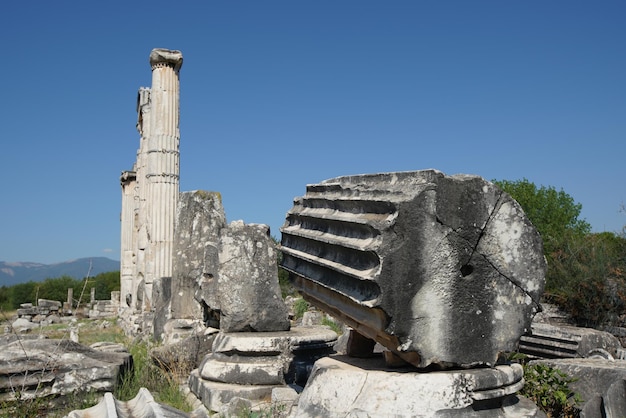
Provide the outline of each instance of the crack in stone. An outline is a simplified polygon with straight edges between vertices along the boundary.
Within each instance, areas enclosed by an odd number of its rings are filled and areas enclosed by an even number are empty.
[[[468,263],[465,263],[461,268],[463,276],[467,274],[463,274],[463,270],[466,266],[470,268],[469,262],[477,251],[477,247],[479,246],[487,228],[501,207],[503,193],[500,193],[493,210],[490,214],[476,241],[475,245],[473,245],[472,251],[468,258]],[[538,306],[540,306],[539,301],[534,299],[530,293],[514,280],[506,275],[495,266],[485,255],[481,254],[481,256],[499,275],[507,280],[529,297]],[[447,226],[437,217],[437,222],[445,226]],[[465,240],[470,245],[471,247],[471,241]],[[451,228],[450,228],[454,233],[458,232]]]

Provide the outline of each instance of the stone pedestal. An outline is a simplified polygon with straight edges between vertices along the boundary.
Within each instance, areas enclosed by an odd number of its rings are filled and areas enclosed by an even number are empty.
[[[544,416],[531,401],[518,398],[515,394],[523,385],[523,370],[519,364],[505,365],[489,368],[420,373],[412,369],[388,369],[381,358],[359,359],[340,356],[320,359],[316,362],[306,386],[300,396],[295,417],[348,416],[392,417],[430,417],[434,416],[457,417],[521,417]]]
[[[330,354],[337,337],[334,332],[324,327],[294,327],[290,331],[280,332],[261,332],[219,333],[213,343],[212,353],[206,356],[199,368],[190,373],[189,385],[191,390],[211,411],[219,411],[234,398],[245,398],[255,402],[269,402],[273,389],[283,387],[288,384],[304,385],[315,361]]]

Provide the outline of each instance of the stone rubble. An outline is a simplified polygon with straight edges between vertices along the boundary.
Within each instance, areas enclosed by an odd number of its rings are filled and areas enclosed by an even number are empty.
[[[165,343],[151,355],[167,368],[182,364],[198,367],[190,374],[189,387],[217,416],[228,416],[269,399],[291,411],[301,389],[296,416],[336,415],[380,416],[435,413],[442,416],[541,416],[535,405],[514,394],[521,384],[518,367],[499,364],[502,353],[514,351],[522,334],[522,346],[555,356],[622,356],[625,352],[610,339],[576,330],[548,330],[548,326],[530,324],[539,306],[546,269],[541,239],[516,202],[493,184],[477,176],[462,175],[448,176],[435,170],[338,177],[307,187],[306,195],[296,200],[282,229],[283,265],[305,299],[344,325],[341,341],[320,326],[290,328],[289,313],[278,288],[275,247],[266,226],[227,222],[219,193],[200,191],[179,193],[179,72],[183,61],[180,51],[156,49],[151,52],[152,88],[140,88],[137,103],[140,144],[133,170],[122,173],[121,295],[118,299],[122,325],[130,335],[149,334]],[[301,325],[318,324],[323,316],[319,311],[306,312]],[[324,358],[335,349],[360,357],[362,363],[344,357]],[[94,305],[94,316],[110,315],[115,307]],[[422,397],[402,387],[423,387]],[[349,397],[357,389],[371,395]],[[612,399],[620,384],[607,391]],[[301,338],[302,329],[315,330]],[[375,364],[385,359],[387,369]],[[314,360],[316,365],[307,385]]]
[[[145,388],[140,388],[138,394],[132,399],[128,401],[122,401],[115,399],[112,393],[108,392],[104,394],[103,399],[97,404],[89,408],[70,412],[65,418],[133,418],[137,417],[164,418],[208,418],[208,414],[202,410],[197,410],[189,414],[167,405],[156,402],[150,392]]]
[[[99,392],[112,391],[121,375],[129,369],[133,360],[127,351],[98,350],[67,340],[62,340],[6,336],[0,338],[0,344],[3,348],[0,352],[0,402],[15,400],[15,394],[19,393],[22,400],[54,395],[64,396],[78,392]]]

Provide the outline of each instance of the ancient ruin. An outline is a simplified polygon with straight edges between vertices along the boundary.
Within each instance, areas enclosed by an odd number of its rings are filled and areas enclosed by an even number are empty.
[[[506,353],[517,350],[519,341],[537,357],[550,353],[555,357],[588,355],[598,362],[598,353],[621,357],[624,351],[610,338],[599,338],[597,333],[558,329],[530,322],[539,310],[546,268],[541,238],[516,201],[493,184],[475,175],[447,175],[435,170],[373,174],[339,177],[308,186],[304,196],[296,199],[281,230],[282,265],[301,294],[308,302],[345,324],[341,342],[330,328],[292,326],[277,283],[276,249],[266,225],[248,225],[240,221],[227,223],[220,193],[203,191],[178,192],[179,73],[183,55],[178,51],[156,49],[151,54],[152,87],[139,89],[137,104],[140,144],[133,170],[122,173],[121,289],[120,314],[129,334],[151,335],[165,344],[152,353],[163,364],[178,362],[192,365],[188,386],[209,410],[226,415],[240,407],[270,401],[280,403],[295,417],[334,416],[542,416],[536,405],[516,394],[524,384],[522,366],[506,362]],[[619,382],[591,400],[607,411],[622,407],[613,394],[622,387]]]
[[[291,272],[294,281],[307,300],[346,322],[363,335],[377,341],[416,367],[496,365],[499,353],[515,350],[519,337],[529,329],[532,318],[539,308],[539,298],[543,290],[546,265],[540,236],[513,199],[494,185],[479,177],[466,175],[448,176],[434,170],[341,177],[308,186],[306,195],[296,200],[282,231],[283,267]]]
[[[112,350],[109,345],[88,347],[69,340],[48,339],[35,336],[16,336],[10,334],[0,337],[0,345],[4,348],[0,353],[0,402],[16,400],[24,401],[38,397],[64,397],[79,392],[86,393],[90,391],[97,392],[112,391],[121,375],[127,371],[132,363],[132,358],[124,348],[117,345]]]
[[[132,171],[123,172],[121,178],[122,191],[121,232],[121,287],[122,297],[127,306],[139,310],[150,311],[153,307],[153,286],[172,276],[172,252],[175,216],[179,190],[179,98],[180,94],[179,74],[183,59],[180,51],[154,49],[149,56],[152,70],[152,89],[139,89],[137,104],[138,119],[137,128],[141,136],[137,159]]]
[[[502,354],[516,349],[520,336],[530,329],[531,320],[538,310],[546,269],[541,238],[515,200],[481,177],[464,175],[448,176],[435,170],[420,171],[342,177],[307,186],[307,194],[295,200],[282,229],[283,265],[304,297],[313,304],[345,322],[364,337],[352,339],[352,343],[366,348],[347,347],[364,358],[375,346],[366,342],[368,338],[387,348],[386,362],[335,357],[318,361],[300,398],[296,416],[344,416],[348,414],[430,416],[445,412],[451,417],[471,413],[528,413],[527,408],[514,395],[523,385],[521,365],[502,363]],[[345,388],[341,393],[327,388],[337,387],[340,381]],[[414,367],[431,370],[427,373],[416,373]],[[406,368],[400,372],[388,369],[402,365]]]
[[[262,399],[271,396],[271,391],[297,381],[304,385],[314,361],[331,353],[337,334],[324,328],[291,329],[287,308],[281,297],[278,278],[276,246],[266,225],[246,224],[238,220],[227,224],[220,193],[204,191],[178,192],[178,168],[179,72],[183,57],[179,51],[156,49],[150,54],[153,87],[139,89],[137,105],[140,144],[133,170],[122,173],[121,290],[120,318],[128,333],[149,335],[165,344],[154,351],[153,356],[164,364],[178,362],[198,368],[190,377],[191,387],[206,406],[215,410],[226,407],[232,398],[243,392],[250,399]],[[221,349],[223,340],[236,349]],[[258,379],[265,373],[271,373],[274,379]]]

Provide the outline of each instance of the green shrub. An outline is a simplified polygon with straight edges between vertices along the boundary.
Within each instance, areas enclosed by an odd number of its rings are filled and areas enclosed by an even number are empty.
[[[577,381],[558,369],[543,364],[524,365],[524,376],[525,384],[520,394],[532,400],[550,417],[573,417],[577,416],[578,410],[576,406],[583,402],[581,397],[569,388],[569,384]]]
[[[322,319],[322,325],[325,325],[331,328],[331,330],[332,330],[339,335],[343,334],[343,330],[340,324],[335,321],[331,319],[327,316],[325,315]]]
[[[300,298],[295,301],[293,308],[294,312],[294,317],[295,319],[299,319],[303,317],[304,313],[309,309],[310,304],[303,299],[304,298]]]
[[[180,388],[180,376],[177,376],[175,372],[165,370],[154,363],[149,353],[151,347],[150,343],[143,341],[139,341],[131,344],[128,348],[133,357],[133,368],[131,372],[126,374],[114,392],[114,396],[119,400],[126,401],[135,397],[142,386],[149,390],[157,402],[167,404],[175,408],[186,412],[190,412],[191,408]]]

